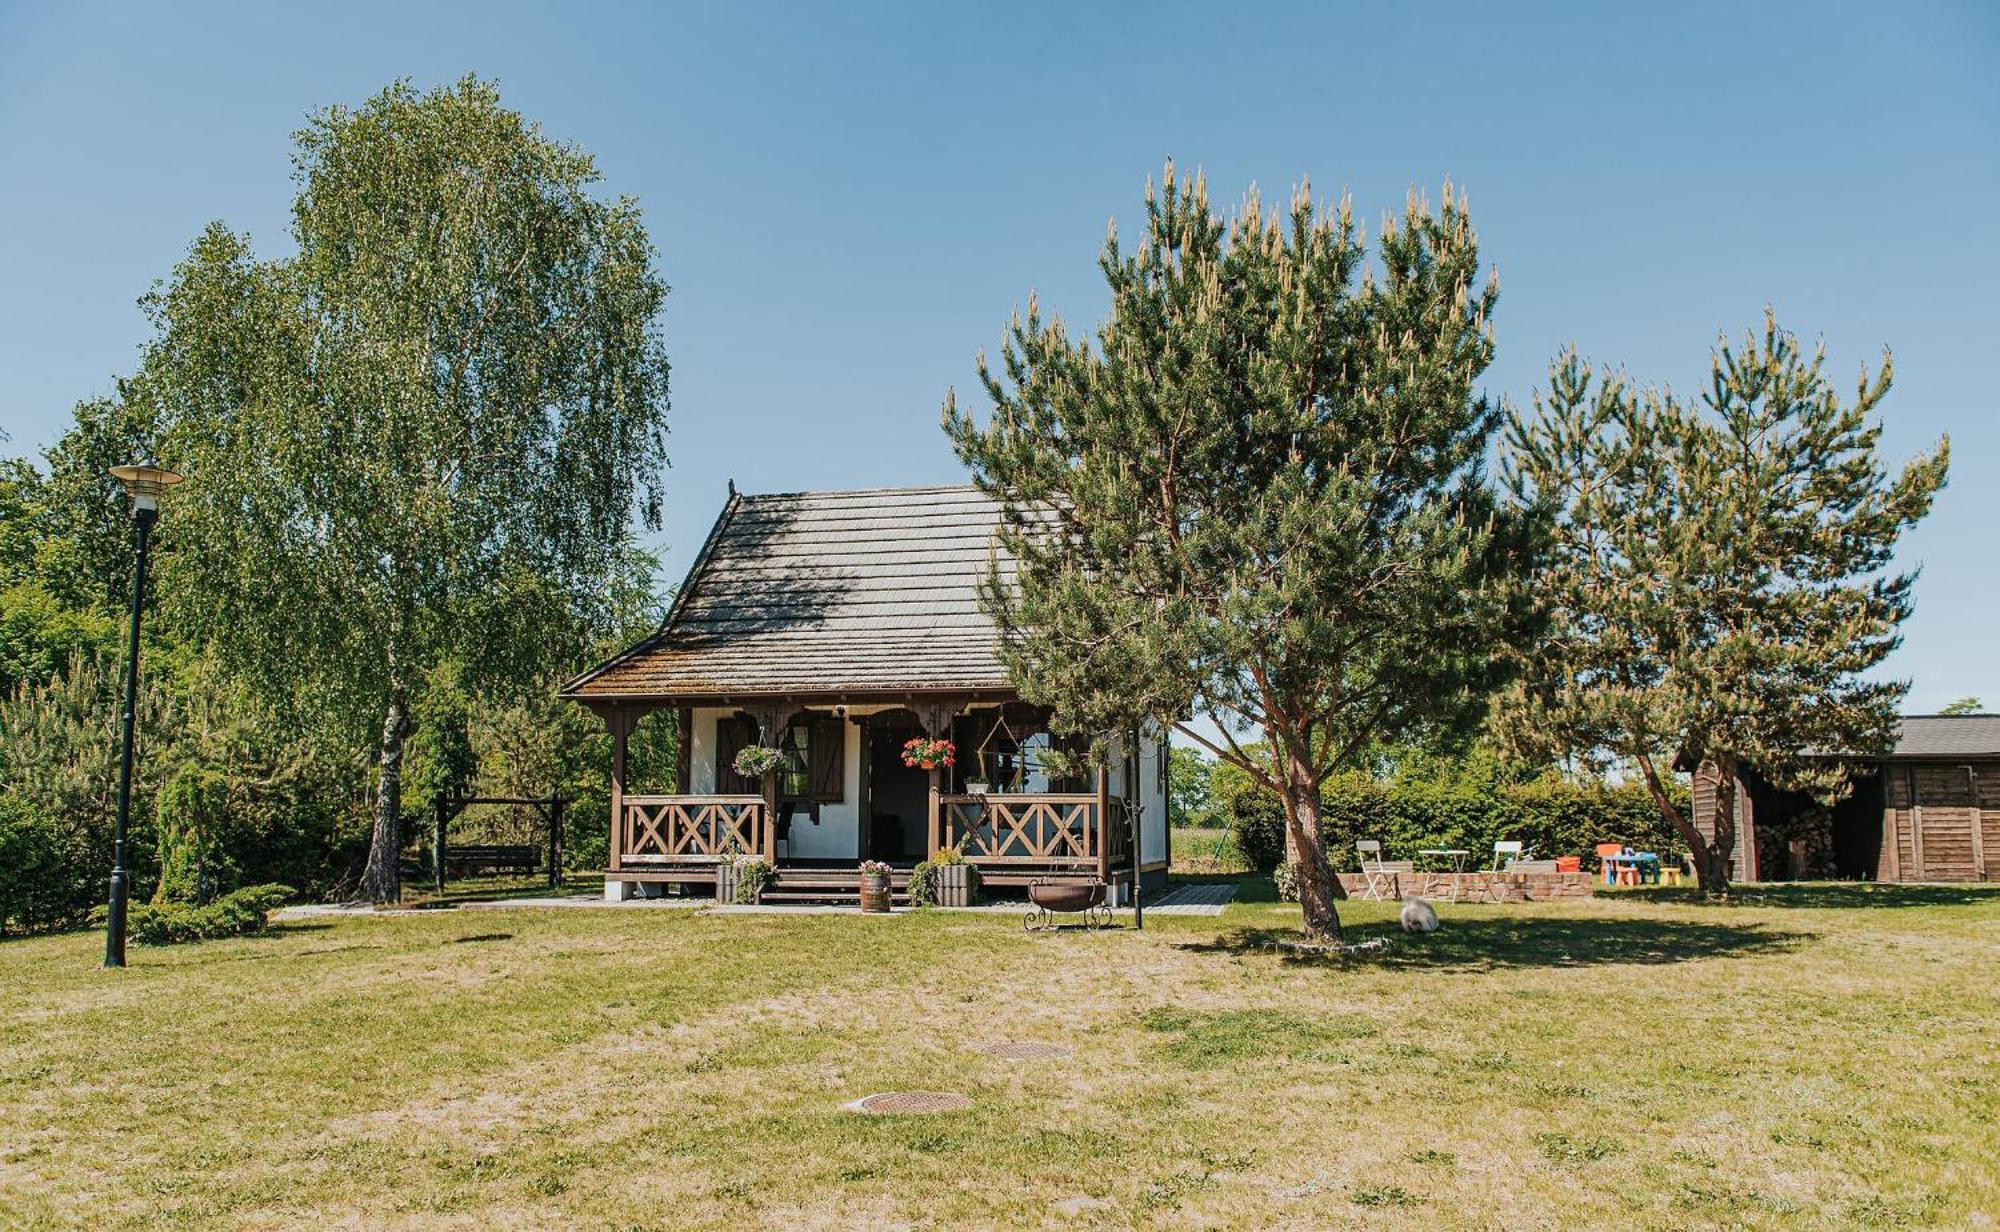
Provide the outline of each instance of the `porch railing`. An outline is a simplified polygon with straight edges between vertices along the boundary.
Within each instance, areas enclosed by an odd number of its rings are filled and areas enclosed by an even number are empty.
[[[615,838],[621,865],[713,864],[738,853],[761,854],[766,851],[766,835],[769,819],[764,798],[756,795],[624,795],[621,824]]]
[[[1130,845],[1123,800],[1079,793],[1075,794],[1022,794],[946,795],[939,798],[940,845],[960,848],[970,862],[980,866],[1093,867],[1103,870],[1126,859]]]

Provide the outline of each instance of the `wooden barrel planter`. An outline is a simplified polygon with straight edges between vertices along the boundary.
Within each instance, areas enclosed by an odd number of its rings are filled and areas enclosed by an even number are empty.
[[[865,913],[888,913],[891,909],[891,899],[890,878],[884,873],[864,873],[860,876],[859,887],[860,908]]]

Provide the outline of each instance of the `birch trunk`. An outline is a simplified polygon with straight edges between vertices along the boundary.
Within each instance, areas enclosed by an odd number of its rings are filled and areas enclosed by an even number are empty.
[[[400,818],[402,762],[408,719],[405,701],[399,696],[391,699],[385,714],[379,748],[378,789],[370,847],[363,880],[362,894],[370,901],[379,904],[400,902]]]

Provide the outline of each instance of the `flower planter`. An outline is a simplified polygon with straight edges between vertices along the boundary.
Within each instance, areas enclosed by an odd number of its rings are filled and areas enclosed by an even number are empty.
[[[890,880],[887,875],[876,873],[863,873],[859,881],[861,911],[868,913],[888,913],[891,909],[891,897]]]
[[[975,905],[978,891],[978,873],[974,866],[967,864],[935,865],[930,872],[936,905],[946,907],[967,907]]]
[[[737,902],[736,895],[741,876],[735,865],[730,862],[724,862],[716,867],[716,902],[726,904],[733,904]],[[761,903],[763,887],[759,886],[751,901],[751,905]]]

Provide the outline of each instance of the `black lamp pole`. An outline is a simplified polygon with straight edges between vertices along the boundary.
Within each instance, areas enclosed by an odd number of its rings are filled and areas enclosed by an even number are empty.
[[[135,727],[140,649],[140,634],[150,532],[158,517],[157,497],[164,488],[181,480],[173,472],[147,465],[113,467],[110,472],[125,485],[130,496],[135,527],[136,550],[122,716],[122,746],[114,829],[114,846],[107,915],[105,967],[120,968],[126,966],[126,930],[129,884],[127,854],[131,790],[134,762]]]

